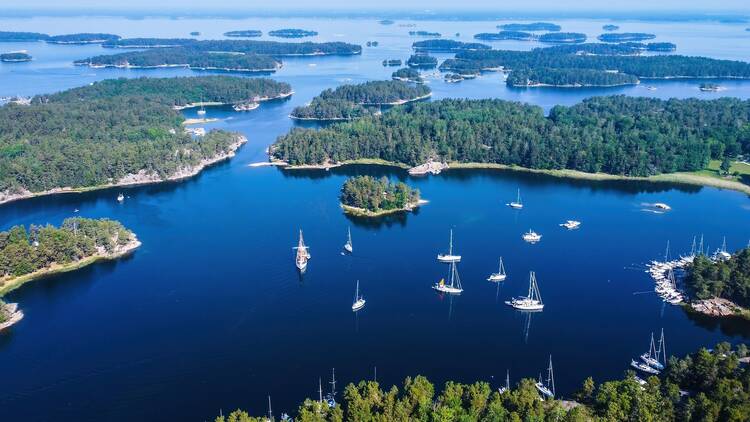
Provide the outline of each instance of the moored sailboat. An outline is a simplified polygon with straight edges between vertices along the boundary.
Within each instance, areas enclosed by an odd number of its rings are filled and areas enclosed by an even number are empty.
[[[296,251],[296,256],[295,261],[297,268],[301,271],[305,271],[308,261],[311,257],[307,247],[304,243],[302,230],[300,228],[298,246],[294,248]]]
[[[664,334],[662,328],[661,336],[657,348],[652,332],[649,351],[644,353],[640,355],[640,359],[645,363],[653,368],[658,370],[662,370],[665,368],[666,358],[666,354],[664,348]]]
[[[540,241],[542,237],[542,235],[541,235],[530,229],[530,230],[522,235],[523,240],[527,242],[532,244],[536,243]]]
[[[458,273],[456,267],[456,261],[450,263],[450,284],[446,284],[444,279],[441,279],[437,284],[433,285],[433,289],[444,293],[455,294],[459,294],[463,291]]]
[[[344,248],[348,253],[353,253],[353,246],[351,236],[351,232],[349,227],[348,229],[347,242],[345,243]]]
[[[520,310],[529,311],[541,311],[544,307],[540,294],[534,271],[530,271],[529,289],[527,297],[518,297],[505,302],[508,305]]]
[[[498,272],[494,273],[493,273],[489,276],[487,280],[489,281],[496,282],[501,282],[505,280],[506,278],[506,274],[505,269],[503,263],[502,257],[500,257],[499,262],[499,268]]]
[[[549,360],[549,365],[547,369],[548,374],[547,377],[546,382],[543,382],[540,374],[539,378],[535,385],[544,398],[554,398],[555,394],[554,377],[551,354]]]
[[[514,201],[507,204],[510,207],[516,209],[522,209],[523,207],[523,203],[521,202],[520,193],[520,189],[518,189],[517,194],[517,199]]]
[[[447,254],[438,254],[437,260],[444,263],[452,263],[461,261],[461,255],[453,255],[453,233],[451,228],[450,235],[449,250]]]
[[[364,298],[359,293],[359,280],[357,280],[354,301],[352,305],[352,311],[356,312],[364,307],[366,302]]]

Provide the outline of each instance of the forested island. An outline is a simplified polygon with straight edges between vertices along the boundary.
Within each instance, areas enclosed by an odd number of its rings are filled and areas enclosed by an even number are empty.
[[[426,68],[433,68],[437,66],[437,58],[424,54],[416,54],[411,56],[410,56],[406,63],[409,67]]]
[[[108,48],[158,48],[187,47],[206,52],[226,52],[269,55],[277,57],[290,56],[346,55],[352,55],[361,54],[362,46],[340,42],[327,42],[323,43],[305,42],[290,42],[247,40],[207,40],[185,39],[141,38],[122,39],[105,43],[101,46]]]
[[[361,117],[371,113],[364,106],[399,105],[429,97],[430,89],[422,85],[413,85],[399,81],[372,81],[355,85],[343,85],[333,89],[327,89],[319,95],[308,105],[295,108],[289,117],[302,120],[349,120]]]
[[[102,259],[113,259],[132,251],[141,245],[134,233],[124,227],[118,222],[105,219],[67,218],[58,229],[50,225],[44,226],[31,225],[28,230],[23,226],[15,226],[7,231],[0,232],[0,296],[18,287],[24,283],[52,273],[68,271],[88,265]]]
[[[262,31],[258,30],[237,30],[233,31],[229,31],[222,34],[227,37],[242,37],[247,38],[254,37],[258,37],[262,36]]]
[[[683,99],[662,100],[636,97],[611,96],[590,98],[572,107],[555,106],[546,117],[541,107],[499,100],[444,100],[420,103],[392,109],[379,116],[366,116],[352,123],[340,123],[319,130],[295,129],[278,139],[271,148],[272,158],[294,165],[329,165],[360,160],[379,160],[413,167],[431,161],[447,162],[451,166],[518,167],[548,171],[567,170],[560,175],[576,175],[583,178],[587,174],[604,173],[609,175],[646,177],[662,173],[693,172],[704,169],[710,160],[750,152],[750,102],[731,98],[712,100]],[[747,186],[735,182],[730,188],[747,190]],[[707,178],[699,183],[710,183],[713,179]],[[682,180],[677,175],[672,181]]]
[[[420,30],[418,31],[409,31],[409,35],[415,36],[426,37],[442,37],[441,33]]]
[[[416,69],[407,67],[399,69],[392,74],[392,79],[401,81],[418,83],[419,84],[423,83],[424,81],[420,74]]]
[[[474,35],[474,39],[489,41],[508,40],[529,41],[533,41],[538,40],[538,36],[528,32],[518,31],[505,30],[495,33],[481,33]]]
[[[411,211],[422,203],[419,190],[410,187],[402,182],[396,183],[390,182],[388,178],[384,177],[377,179],[370,176],[358,176],[347,179],[342,187],[340,197],[342,209],[349,214],[367,217],[374,217],[397,212],[406,212]]]
[[[582,43],[586,41],[587,37],[584,33],[562,32],[555,32],[553,33],[546,33],[539,36],[539,41],[546,43]]]
[[[236,78],[224,76],[178,78],[150,78],[107,80],[54,94],[33,97],[29,105],[9,104],[0,107],[0,189],[0,203],[45,194],[83,190],[109,186],[159,182],[190,177],[209,165],[231,157],[245,140],[241,135],[220,130],[212,130],[199,140],[185,133],[182,123],[186,120],[177,109],[194,106],[202,101],[211,104],[229,104],[291,96],[290,85],[260,78]]]
[[[744,308],[750,308],[750,248],[745,248],[734,254],[731,258],[724,260],[713,260],[704,255],[696,256],[692,265],[688,269],[685,279],[685,284],[691,297],[700,300],[708,300],[716,298],[726,299]],[[745,317],[750,318],[749,313]]]
[[[282,63],[271,56],[250,53],[216,52],[209,52],[198,49],[186,47],[176,47],[174,48],[155,49],[129,52],[111,55],[103,55],[75,61],[75,64],[97,68],[110,67],[151,69],[169,67],[184,67],[195,70],[218,70],[238,72],[256,72],[271,73],[281,68]]]
[[[618,43],[619,42],[636,42],[654,39],[657,35],[646,33],[607,33],[599,35],[597,38],[601,41],[604,42]]]
[[[379,24],[384,25],[393,25],[395,22],[392,20],[388,19],[385,19],[378,21]]]
[[[650,377],[641,385],[631,370],[620,380],[612,380],[598,384],[589,376],[569,400],[555,398],[542,400],[533,379],[522,379],[505,391],[500,392],[497,385],[482,380],[469,385],[448,380],[440,392],[425,376],[407,377],[401,388],[394,386],[386,390],[376,381],[361,381],[357,384],[351,383],[345,387],[342,400],[333,407],[314,399],[305,399],[293,416],[295,421],[305,422],[378,421],[386,422],[407,421],[550,421],[573,422],[595,421],[608,422],[632,421],[677,422],[714,422],[750,420],[750,387],[747,381],[750,377],[750,366],[739,361],[748,357],[748,347],[741,343],[734,348],[728,343],[720,343],[710,351],[704,348],[682,358],[671,356],[663,375]],[[264,422],[268,417],[252,417],[245,411],[237,410],[226,416],[217,416],[213,422]]]
[[[46,34],[33,32],[31,32],[0,31],[0,42],[21,42],[38,41],[42,41],[48,39],[50,35]]]
[[[0,61],[5,62],[11,63],[18,62],[27,62],[32,60],[32,56],[25,52],[12,52],[0,54]]]
[[[318,32],[314,31],[299,29],[287,28],[285,29],[273,30],[268,33],[269,36],[285,38],[301,38],[306,37],[317,36]]]
[[[583,87],[609,87],[638,84],[639,80],[636,76],[622,73],[590,69],[566,69],[544,68],[533,68],[531,69],[522,69],[511,72],[506,79],[506,84],[515,87],[570,87],[574,88]]]
[[[402,60],[400,59],[387,59],[382,61],[383,66],[401,66],[402,64]]]
[[[509,31],[542,31],[557,32],[561,30],[561,26],[553,23],[543,22],[536,22],[532,23],[514,23],[498,25],[497,28],[502,30]]]
[[[671,52],[675,51],[677,47],[676,44],[669,42],[652,42],[645,45],[646,50],[654,52]]]
[[[40,41],[44,41],[55,44],[89,44],[110,42],[119,40],[120,36],[112,34],[94,33],[81,33],[60,35],[52,36],[48,34],[32,32],[22,32],[0,31],[0,42],[17,42]]]
[[[615,31],[620,29],[620,27],[616,25],[612,24],[606,24],[608,25],[603,25],[602,28],[605,31]]]
[[[488,45],[477,43],[469,43],[452,40],[438,39],[429,40],[417,41],[412,44],[412,48],[418,52],[452,52],[478,50],[488,50],[492,48]]]

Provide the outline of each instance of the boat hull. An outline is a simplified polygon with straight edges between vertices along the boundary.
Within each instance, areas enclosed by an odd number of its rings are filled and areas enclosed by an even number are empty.
[[[463,289],[460,289],[448,286],[435,285],[434,287],[433,285],[433,289],[438,291],[441,292],[451,294],[458,294],[462,293]]]
[[[366,302],[364,299],[360,299],[352,305],[352,311],[355,312],[362,309],[365,306]]]
[[[501,282],[503,281],[508,277],[504,274],[491,274],[488,278],[487,280],[493,282]]]
[[[460,262],[461,260],[461,256],[451,255],[438,255],[437,258],[438,261],[443,263],[447,263]]]

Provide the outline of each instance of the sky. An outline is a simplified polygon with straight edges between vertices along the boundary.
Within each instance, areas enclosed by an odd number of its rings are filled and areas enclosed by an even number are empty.
[[[566,0],[469,0],[458,2],[454,0],[379,0],[375,1],[343,0],[283,0],[279,1],[257,0],[211,0],[207,2],[202,0],[31,0],[0,0],[1,8],[26,10],[33,9],[77,10],[81,9],[102,10],[169,10],[184,11],[230,9],[246,11],[261,10],[330,10],[335,9],[358,10],[455,10],[459,8],[463,10],[515,10],[519,11],[536,10],[589,10],[593,11],[612,10],[624,11],[635,10],[660,10],[720,12],[725,11],[750,11],[750,0],[716,0],[712,1],[680,0]]]

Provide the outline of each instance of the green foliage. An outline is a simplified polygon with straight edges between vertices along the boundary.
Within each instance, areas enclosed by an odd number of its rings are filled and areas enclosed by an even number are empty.
[[[440,37],[441,35],[440,33],[421,30],[417,31],[409,31],[409,35],[415,36],[430,37]]]
[[[61,44],[89,44],[100,43],[119,40],[121,37],[113,34],[99,33],[77,33],[73,34],[51,36],[45,39],[48,43]]]
[[[412,68],[406,67],[407,68],[402,68],[392,73],[392,78],[395,80],[404,80],[417,83],[423,83],[424,81],[421,76],[418,70]]]
[[[325,99],[316,96],[309,105],[295,107],[291,113],[292,118],[314,120],[349,120],[361,117],[369,113],[369,110],[363,106],[347,100],[334,98]]]
[[[530,41],[538,39],[538,37],[532,33],[521,31],[504,30],[496,33],[483,33],[475,34],[473,38],[480,40],[496,41],[499,40],[511,40]]]
[[[467,43],[453,40],[435,39],[433,40],[424,40],[415,42],[411,45],[413,49],[419,52],[425,52],[429,51],[436,52],[452,52],[478,50],[488,50],[492,48],[488,45],[477,43]]]
[[[692,294],[699,299],[707,299],[713,297],[722,297],[733,301],[742,306],[750,306],[750,248],[746,248],[733,255],[731,259],[713,261],[703,255],[697,256],[688,270],[685,280],[686,285]]]
[[[189,47],[175,47],[131,52],[109,55],[102,55],[83,60],[75,61],[77,65],[134,67],[153,68],[168,66],[183,66],[195,69],[217,69],[231,71],[240,71],[253,72],[257,71],[272,72],[278,69],[282,63],[270,56],[251,53],[211,52]]]
[[[514,23],[498,25],[496,28],[509,31],[544,31],[557,32],[561,30],[561,26],[553,23],[543,22],[535,22],[531,23]]]
[[[0,54],[0,61],[7,62],[21,62],[28,61],[32,60],[32,56],[26,53],[22,52],[13,52],[11,53],[6,53]]]
[[[404,209],[418,202],[420,198],[420,193],[418,189],[412,188],[401,182],[397,183],[392,183],[385,177],[378,180],[370,176],[357,176],[346,180],[342,187],[340,198],[342,204],[367,210],[373,212],[384,210]]]
[[[546,33],[539,36],[539,41],[547,43],[582,43],[586,41],[587,37],[584,33],[564,32],[552,32],[550,33]]]
[[[607,42],[616,43],[621,42],[642,41],[656,38],[655,34],[643,33],[606,33],[598,36],[598,39],[603,42]]]
[[[304,37],[317,36],[318,32],[314,31],[299,29],[290,29],[282,29],[269,31],[268,35],[270,36],[286,38],[300,38]]]
[[[545,117],[541,107],[499,100],[443,100],[426,103],[416,103],[392,109],[380,116],[368,116],[352,122],[336,124],[319,130],[296,129],[278,139],[272,149],[275,157],[293,164],[317,164],[367,158],[416,165],[430,160],[505,164],[540,169],[565,169],[635,176],[703,169],[709,161],[712,144],[727,145],[736,150],[750,148],[750,140],[742,137],[750,119],[750,101],[725,98],[708,101],[692,99],[666,101],[656,99],[612,96],[592,98],[572,107],[557,106]]]
[[[585,86],[590,87],[597,86],[601,87],[637,84],[639,82],[637,77],[627,74],[597,70],[589,69],[565,69],[543,68],[533,68],[529,69],[518,69],[511,72],[508,76],[506,83],[510,86],[518,87],[535,86],[555,86],[578,87]]]
[[[45,40],[49,38],[49,35],[41,33],[29,32],[0,31],[0,42],[17,42],[40,41]]]
[[[224,33],[223,35],[227,37],[258,37],[262,36],[262,31],[258,30],[236,30],[234,31],[229,31]]]
[[[406,63],[409,67],[432,68],[437,66],[437,58],[424,54],[416,54],[411,56],[410,56]]]
[[[112,252],[116,246],[126,244],[134,238],[133,233],[123,227],[119,222],[103,219],[68,218],[64,221],[61,227],[31,225],[28,230],[23,226],[15,226],[4,232],[0,232],[0,278],[21,276],[56,264],[61,265],[77,261],[95,254],[99,251]]]

